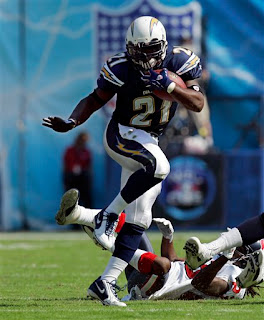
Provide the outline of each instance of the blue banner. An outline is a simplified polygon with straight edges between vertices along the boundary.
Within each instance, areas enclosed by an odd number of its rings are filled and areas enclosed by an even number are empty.
[[[90,145],[93,155],[93,194],[95,207],[101,208],[106,205],[108,191],[111,187],[106,184],[106,158],[102,142],[103,132],[114,102],[96,113],[82,127],[65,134],[56,133],[41,126],[42,117],[55,115],[67,118],[78,101],[91,92],[95,88],[100,67],[106,57],[125,48],[125,32],[132,20],[139,15],[154,15],[162,21],[167,29],[168,39],[172,45],[177,45],[185,38],[192,38],[198,54],[202,53],[202,20],[206,17],[207,68],[211,72],[208,90],[216,145],[221,150],[226,150],[234,147],[242,139],[240,147],[255,148],[259,145],[259,132],[255,132],[253,127],[249,127],[250,136],[244,138],[241,126],[247,126],[251,118],[259,128],[263,126],[255,116],[259,113],[261,102],[257,98],[264,95],[264,66],[263,61],[264,51],[263,32],[264,8],[262,0],[225,0],[221,1],[207,0],[196,1],[180,0],[163,1],[151,0],[113,0],[109,1],[81,0],[12,0],[0,2],[0,106],[1,110],[0,125],[2,204],[3,215],[1,224],[5,229],[20,228],[23,224],[35,229],[53,228],[55,215],[63,191],[62,184],[62,156],[65,149],[81,130],[87,130],[91,137]],[[215,96],[248,97],[244,102],[237,101],[233,103],[216,100]]]

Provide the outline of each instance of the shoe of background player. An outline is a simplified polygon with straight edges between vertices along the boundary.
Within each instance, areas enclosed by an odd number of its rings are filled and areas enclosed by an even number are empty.
[[[75,222],[79,215],[77,208],[80,195],[78,190],[76,189],[71,189],[64,193],[64,194],[61,200],[59,211],[57,213],[55,217],[57,224],[62,225],[67,225]]]
[[[115,230],[117,226],[118,222],[118,215],[114,213],[107,213],[103,208],[95,217],[95,227],[93,235],[94,239],[94,241],[98,243],[102,248],[112,251],[114,246],[115,240]]]
[[[206,245],[201,244],[200,240],[196,237],[190,237],[186,242],[183,248],[186,252],[186,262],[191,269],[194,270],[198,268],[212,257],[209,250],[204,246]]]
[[[253,252],[255,253],[250,254],[246,257],[247,261],[246,266],[236,279],[238,286],[243,288],[247,288],[251,286],[256,285],[260,283],[264,280],[264,253],[263,249],[258,251]]]
[[[142,295],[140,288],[136,285],[133,287],[132,287],[129,293],[121,299],[121,301],[125,301],[138,300],[144,300],[147,298],[143,298]]]
[[[100,277],[92,283],[88,289],[87,296],[88,297],[92,297],[90,298],[100,300],[103,305],[111,306],[116,306],[125,307],[126,305],[125,303],[120,301],[116,293],[115,286],[116,285],[105,280],[101,280]]]

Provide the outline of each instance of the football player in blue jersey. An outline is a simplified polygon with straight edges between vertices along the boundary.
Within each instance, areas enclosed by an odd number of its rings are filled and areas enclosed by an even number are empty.
[[[67,120],[56,117],[48,117],[43,119],[43,125],[59,132],[66,132],[83,123],[97,110],[105,104],[116,94],[117,98],[115,110],[105,132],[104,143],[107,153],[122,166],[121,190],[112,202],[97,215],[94,233],[94,240],[104,248],[111,250],[113,254],[104,272],[88,289],[89,294],[103,303],[109,305],[126,306],[117,297],[113,284],[131,259],[140,242],[143,231],[149,227],[152,219],[151,208],[161,189],[161,183],[169,173],[170,167],[168,160],[158,145],[159,137],[173,116],[179,102],[188,109],[198,112],[202,110],[204,102],[204,97],[197,80],[201,74],[200,58],[191,51],[185,48],[168,46],[165,28],[159,20],[150,16],[143,16],[134,20],[128,29],[126,37],[126,52],[120,53],[107,60],[101,70],[96,89],[89,95],[80,101]],[[64,216],[70,213],[78,201],[76,193],[72,198],[64,197],[64,202],[59,211],[59,215]],[[125,209],[128,218],[115,242],[114,233],[119,214]],[[178,74],[184,81],[187,87],[183,89],[168,78],[168,70]],[[168,93],[173,101],[163,100],[154,95],[153,90],[160,90]],[[162,69],[160,74],[154,71],[158,69]]]

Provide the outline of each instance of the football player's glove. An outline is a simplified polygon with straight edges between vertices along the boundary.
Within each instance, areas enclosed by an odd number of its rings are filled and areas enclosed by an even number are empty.
[[[236,249],[236,247],[233,247],[233,248],[223,251],[222,253],[226,258],[230,260],[230,258],[231,260],[233,256]]]
[[[151,69],[149,70],[149,74],[144,74],[141,78],[141,79],[145,84],[148,89],[153,90],[164,90],[171,94],[172,90],[170,90],[171,86],[169,85],[174,84],[173,87],[174,89],[175,85],[174,82],[171,80],[170,79],[168,75],[168,71],[165,67],[159,74]]]
[[[203,138],[203,137],[199,135],[195,135],[193,136],[188,136],[184,138],[183,143],[183,149],[185,153],[190,154],[198,154],[202,155],[208,153],[209,149],[212,148],[213,144],[212,138],[208,136],[208,137]]]
[[[66,132],[76,127],[76,120],[70,118],[70,119],[65,120],[61,118],[57,117],[46,117],[48,118],[44,118],[43,121],[42,125],[52,129],[55,131],[60,132]]]
[[[169,241],[171,242],[173,241],[173,237],[174,229],[170,221],[164,218],[153,218],[153,221],[155,221],[164,238],[171,240]]]

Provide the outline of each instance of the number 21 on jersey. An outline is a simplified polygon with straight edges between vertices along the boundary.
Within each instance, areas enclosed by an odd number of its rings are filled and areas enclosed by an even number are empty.
[[[148,119],[149,116],[155,112],[155,101],[153,97],[151,96],[147,96],[143,97],[139,97],[133,100],[133,107],[134,111],[140,111],[145,109],[145,111],[136,115],[131,118],[130,123],[132,126],[143,127],[147,127],[151,126],[151,123],[152,119]],[[163,100],[161,107],[161,115],[159,123],[162,124],[166,123],[169,119],[170,108],[172,104],[172,102],[171,101]]]

